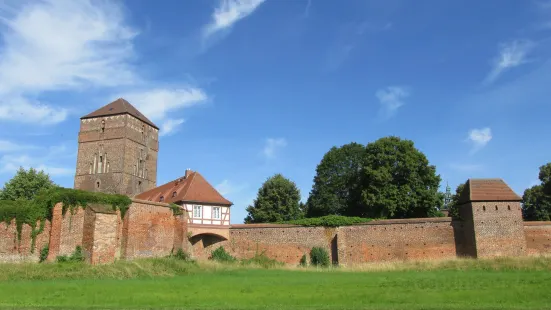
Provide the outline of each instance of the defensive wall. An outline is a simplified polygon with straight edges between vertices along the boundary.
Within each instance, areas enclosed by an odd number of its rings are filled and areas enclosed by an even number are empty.
[[[263,253],[269,257],[290,264],[298,264],[302,255],[309,253],[312,247],[323,247],[329,252],[333,261],[343,265],[350,265],[371,262],[399,260],[444,259],[464,256],[470,257],[513,256],[551,254],[551,222],[522,222],[520,202],[498,202],[470,203],[463,207],[460,220],[453,220],[449,217],[391,220],[380,220],[358,225],[331,228],[268,224],[235,225],[221,228],[187,224],[186,214],[175,213],[167,204],[134,200],[123,218],[109,206],[93,205],[63,214],[61,204],[56,205],[53,211],[52,221],[46,221],[43,231],[36,236],[32,250],[32,228],[24,224],[19,236],[14,220],[10,223],[0,223],[0,262],[38,261],[41,249],[49,245],[48,260],[53,261],[58,255],[70,255],[78,245],[83,248],[87,262],[95,264],[112,262],[117,259],[131,259],[147,257],[160,257],[168,255],[175,249],[181,248],[199,259],[207,259],[211,251],[222,245],[237,258],[250,258],[257,254]]]

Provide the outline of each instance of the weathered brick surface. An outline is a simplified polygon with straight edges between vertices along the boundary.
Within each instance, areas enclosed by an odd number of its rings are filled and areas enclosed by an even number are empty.
[[[156,182],[158,143],[158,130],[130,115],[117,115],[115,116],[100,117],[81,120],[81,126],[79,134],[79,142],[75,180],[75,188],[90,191],[125,194],[132,197],[137,194],[156,186]],[[102,159],[101,170],[99,166],[100,155]]]
[[[84,220],[84,216],[85,210],[79,207],[73,210],[73,213],[69,210],[64,214],[62,219],[61,226],[60,242],[59,251],[58,255],[71,255],[75,250],[76,246],[82,246],[83,234]]]
[[[547,254],[551,254],[551,222],[524,222],[524,227],[526,244],[527,248],[527,253],[531,255]]]
[[[46,220],[43,232],[36,237],[34,251],[31,248],[32,241],[31,236],[31,227],[27,225],[23,225],[20,238],[18,238],[15,220],[8,224],[4,222],[0,223],[0,262],[13,262],[34,261],[38,261],[40,251],[48,242],[48,237],[50,233],[50,222]],[[37,223],[37,228],[39,227],[39,223]]]
[[[526,240],[524,234],[524,225],[522,220],[521,207],[519,202],[472,202],[473,218],[474,232],[475,236],[476,256],[480,258],[485,257],[508,256],[519,256],[526,255]]]
[[[94,226],[94,237],[92,250],[92,254],[90,260],[91,264],[97,264],[110,263],[114,261],[115,257],[117,238],[117,226],[118,222],[116,213],[109,214],[105,213],[96,213],[96,216]]]
[[[174,220],[172,210],[163,204],[148,202],[133,202],[125,215],[123,227],[123,256],[128,259],[144,257],[152,257],[165,256],[171,253],[174,243]]]

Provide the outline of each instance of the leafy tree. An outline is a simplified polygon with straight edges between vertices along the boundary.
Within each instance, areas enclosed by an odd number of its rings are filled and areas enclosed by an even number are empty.
[[[429,163],[425,155],[414,147],[414,142],[390,136],[380,139],[367,145],[365,161],[361,173],[360,195],[362,204],[359,208],[351,210],[350,214],[363,217],[380,218],[406,218],[435,216],[443,201],[438,194],[438,189],[440,181],[440,176],[436,174],[436,168]]]
[[[541,185],[537,185],[527,189],[526,189],[523,195],[523,209],[522,207],[523,219],[531,221],[547,221],[551,220],[551,197],[545,194],[543,190],[545,188]]]
[[[539,178],[542,183],[525,190],[523,197],[523,216],[525,220],[533,220],[546,221],[551,220],[551,163],[549,163],[540,167]]]
[[[451,217],[458,218],[459,216],[459,208],[458,210],[459,202],[459,198],[466,184],[462,183],[458,185],[456,189],[455,194],[452,195],[452,199],[449,205],[449,216]]]
[[[247,207],[248,216],[245,219],[245,223],[262,223],[288,221],[297,219],[302,217],[303,213],[300,207],[300,192],[295,183],[284,177],[279,173],[267,179],[259,190],[253,205]]]
[[[48,189],[56,186],[49,176],[43,171],[38,171],[33,168],[26,170],[21,167],[12,179],[5,183],[4,187],[0,192],[0,200],[16,200],[20,199],[29,200],[33,199],[41,190]]]
[[[316,217],[328,215],[342,215],[346,214],[347,210],[358,204],[358,200],[351,194],[358,190],[355,189],[359,184],[359,172],[362,166],[363,157],[365,156],[365,146],[357,143],[349,143],[338,148],[333,147],[326,153],[317,167],[313,187],[307,202],[307,206],[306,217]]]

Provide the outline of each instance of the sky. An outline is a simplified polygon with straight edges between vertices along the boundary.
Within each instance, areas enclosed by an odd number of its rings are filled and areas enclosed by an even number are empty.
[[[355,142],[365,144],[390,135],[412,140],[442,176],[442,191],[447,183],[453,188],[470,178],[503,178],[520,196],[526,188],[538,183],[538,168],[551,160],[551,1],[510,0],[492,1],[389,0],[381,1],[268,0],[110,1],[63,0],[37,1],[0,0],[0,185],[11,178],[19,167],[44,169],[58,185],[73,187],[80,117],[120,97],[127,99],[161,128],[157,181],[159,185],[184,175],[187,167],[200,173],[232,202],[232,223],[241,223],[262,182],[277,172],[297,183],[304,201],[308,198],[317,165],[329,148]]]

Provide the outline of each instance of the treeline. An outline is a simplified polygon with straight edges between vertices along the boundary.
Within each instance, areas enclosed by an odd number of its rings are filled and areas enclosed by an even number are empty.
[[[441,179],[436,173],[436,167],[430,164],[425,155],[417,149],[412,141],[390,136],[365,145],[352,143],[339,147],[333,147],[326,153],[317,167],[313,186],[306,204],[300,203],[300,193],[295,183],[278,174],[268,179],[261,187],[253,204],[247,208],[248,213],[245,223],[285,222],[299,219],[335,215],[366,218],[412,218],[442,216],[440,210],[443,205],[443,196],[438,190]]]
[[[312,189],[306,203],[300,202],[301,194],[295,183],[279,174],[270,177],[261,187],[253,204],[247,207],[248,214],[245,219],[245,223],[272,223],[291,222],[306,218],[315,218],[327,216],[341,216],[361,218],[417,218],[443,216],[441,210],[444,205],[444,194],[438,191],[441,179],[436,173],[436,167],[431,165],[424,154],[417,149],[412,141],[390,136],[365,145],[354,143],[332,148],[325,154],[317,167]],[[540,168],[539,178],[542,183],[526,190],[523,196],[523,216],[525,220],[551,220],[551,162]],[[450,217],[458,216],[458,201],[465,184],[459,184],[448,207]]]

